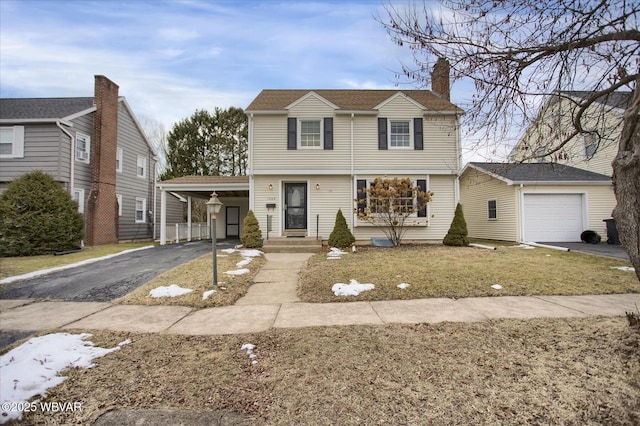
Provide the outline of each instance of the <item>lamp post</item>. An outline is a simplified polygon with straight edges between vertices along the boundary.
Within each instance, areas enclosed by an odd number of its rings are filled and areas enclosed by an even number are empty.
[[[217,268],[216,227],[216,216],[220,211],[223,204],[219,199],[215,191],[211,194],[211,198],[206,202],[207,208],[207,212],[210,218],[211,222],[212,251],[213,265],[213,289],[217,290],[218,286],[217,279]]]

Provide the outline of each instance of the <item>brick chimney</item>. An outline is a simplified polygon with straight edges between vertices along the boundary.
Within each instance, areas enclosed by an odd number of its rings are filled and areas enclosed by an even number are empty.
[[[431,73],[432,91],[437,95],[446,100],[450,100],[450,63],[445,59],[439,57]]]
[[[118,86],[103,75],[95,75],[94,102],[97,109],[94,114],[93,136],[91,142],[91,188],[88,199],[86,234],[86,240],[89,245],[111,244],[118,242],[118,212],[115,188],[116,184],[116,171],[118,108]]]

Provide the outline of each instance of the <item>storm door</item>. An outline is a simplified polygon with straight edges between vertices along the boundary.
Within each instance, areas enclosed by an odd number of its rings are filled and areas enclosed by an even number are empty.
[[[306,202],[307,196],[307,183],[285,183],[285,229],[290,230],[303,230],[307,228]]]

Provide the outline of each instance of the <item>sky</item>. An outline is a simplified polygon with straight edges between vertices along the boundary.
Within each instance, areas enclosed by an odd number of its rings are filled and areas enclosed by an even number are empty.
[[[215,0],[136,0],[108,1],[0,0],[0,97],[70,97],[93,96],[94,75],[105,75],[117,84],[138,118],[156,120],[169,132],[175,122],[189,117],[198,109],[227,108],[233,106],[244,108],[264,89],[374,89],[417,88],[398,76],[402,64],[411,64],[411,53],[407,48],[395,45],[377,18],[385,19],[384,0],[309,1],[263,0],[247,1]],[[471,95],[469,87],[457,82],[452,86],[451,101],[464,109]],[[478,153],[467,153],[465,160],[477,159]]]

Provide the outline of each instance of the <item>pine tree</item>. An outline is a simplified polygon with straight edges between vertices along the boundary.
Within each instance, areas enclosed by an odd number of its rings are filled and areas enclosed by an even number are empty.
[[[466,222],[464,218],[462,207],[460,203],[458,203],[456,208],[454,217],[448,232],[443,241],[443,244],[449,246],[469,246],[468,232]]]
[[[48,254],[58,251],[74,249],[78,247],[83,237],[83,217],[78,211],[78,205],[59,183],[55,182],[51,176],[40,171],[35,171],[23,175],[9,184],[6,190],[0,196],[0,256],[26,256]]]
[[[258,248],[262,247],[263,243],[262,237],[262,233],[259,226],[259,223],[252,210],[249,210],[243,222],[243,228],[241,238],[242,243],[245,248]]]
[[[351,246],[355,242],[355,238],[351,232],[348,227],[344,216],[340,208],[337,213],[334,228],[329,238],[328,243],[330,246],[340,248],[346,248]]]

